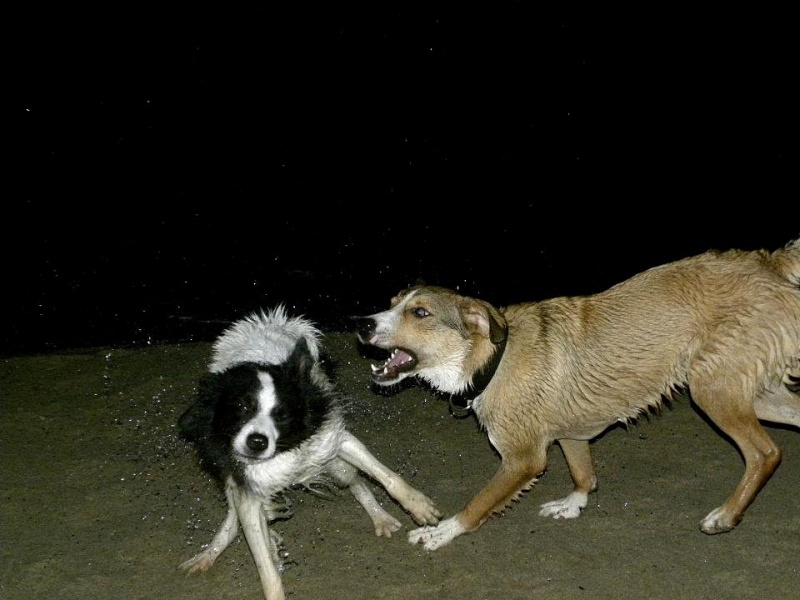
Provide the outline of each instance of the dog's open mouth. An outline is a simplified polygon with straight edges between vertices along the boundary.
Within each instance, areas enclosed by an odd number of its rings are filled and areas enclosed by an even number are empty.
[[[373,380],[378,383],[389,382],[395,380],[403,374],[413,369],[417,363],[416,357],[408,351],[398,348],[396,348],[391,351],[388,359],[382,365],[371,364],[372,374]]]

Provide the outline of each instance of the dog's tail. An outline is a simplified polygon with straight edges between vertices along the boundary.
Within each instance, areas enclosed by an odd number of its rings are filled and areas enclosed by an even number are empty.
[[[774,267],[781,275],[787,279],[794,285],[800,287],[800,236],[781,248],[773,252],[771,256]]]
[[[772,253],[771,257],[774,265],[778,272],[795,286],[800,289],[800,237],[799,237]],[[784,384],[788,390],[796,394],[800,395],[800,356],[795,356],[794,364],[790,364],[784,376]]]

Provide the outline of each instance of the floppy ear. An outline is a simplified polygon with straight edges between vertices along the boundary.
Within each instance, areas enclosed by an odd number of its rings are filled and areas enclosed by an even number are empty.
[[[464,298],[461,307],[461,318],[470,331],[476,331],[481,335],[489,339],[492,343],[497,344],[503,342],[507,336],[507,323],[504,316],[493,306],[487,302],[481,300],[470,298]]]

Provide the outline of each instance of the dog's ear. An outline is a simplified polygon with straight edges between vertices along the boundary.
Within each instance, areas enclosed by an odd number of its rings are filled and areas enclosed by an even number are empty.
[[[332,382],[336,376],[336,364],[333,358],[330,354],[324,347],[318,351],[320,355],[318,359],[313,356],[306,337],[301,337],[296,344],[291,354],[287,360],[287,366],[295,375],[299,381],[317,381],[319,384],[319,378],[326,379]]]
[[[504,341],[507,336],[507,322],[504,316],[493,306],[487,302],[472,298],[464,298],[461,305],[461,317],[463,321],[471,331],[477,331],[483,336],[487,338],[494,344],[498,344]]]
[[[287,360],[287,366],[301,376],[307,376],[310,372],[315,361],[312,355],[306,337],[300,337]]]

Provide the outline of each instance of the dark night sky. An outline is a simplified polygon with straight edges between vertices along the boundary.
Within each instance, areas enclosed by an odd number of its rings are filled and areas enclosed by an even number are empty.
[[[420,278],[501,304],[565,294],[593,293],[649,266],[712,248],[773,248],[798,235],[798,36],[787,13],[552,13],[523,2],[497,2],[481,8],[374,8],[218,8],[87,11],[31,9],[17,20],[20,34],[11,54],[15,122],[3,241],[7,324],[0,337],[0,354],[12,354],[97,345],[211,339],[228,320],[281,301],[328,327],[346,327],[346,317],[385,308],[392,293]]]

